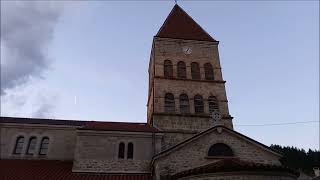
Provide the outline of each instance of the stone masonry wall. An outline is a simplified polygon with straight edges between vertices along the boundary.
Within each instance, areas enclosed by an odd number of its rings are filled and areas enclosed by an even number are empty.
[[[163,138],[161,145],[162,143],[162,150],[168,149],[169,148],[181,142],[182,142],[187,139],[190,138],[195,135],[195,133],[191,133],[181,132],[177,131],[179,132],[165,132]]]
[[[74,161],[73,170],[73,172],[85,172],[106,173],[150,173],[150,160],[134,160],[120,159],[122,160],[114,159],[110,160],[102,159],[79,159]]]
[[[196,81],[185,81],[177,80],[157,79],[155,82],[155,87],[156,93],[154,98],[157,105],[154,110],[156,112],[164,112],[164,98],[166,93],[172,93],[175,98],[175,112],[180,113],[179,104],[179,96],[183,93],[188,95],[189,99],[190,110],[190,114],[194,114],[194,103],[193,99],[195,95],[199,94],[203,97],[204,107],[204,113],[209,115],[209,108],[207,100],[209,96],[216,96],[219,104],[220,113],[224,116],[228,116],[229,114],[227,103],[227,98],[225,94],[225,88],[223,83],[202,82]]]
[[[1,124],[1,136],[0,134],[1,142],[1,159],[41,159],[64,160],[73,160],[76,140],[76,127],[66,126],[42,125],[18,124]],[[27,145],[30,137],[37,137],[36,152],[32,155],[26,155]],[[14,149],[16,140],[18,136],[22,136],[25,138],[22,153],[18,155],[13,154]],[[42,137],[48,137],[49,139],[48,153],[44,156],[39,154],[39,150]]]
[[[151,51],[149,65],[148,73],[149,75],[148,90],[148,94],[147,111],[147,122],[151,124],[152,115],[153,109],[153,92],[154,88],[153,84],[154,80],[154,50],[152,49]]]
[[[152,135],[152,133],[116,132],[80,130],[78,132],[76,149],[75,154],[75,160],[73,166],[73,172],[93,172],[116,173],[139,173],[150,172],[150,162],[154,154],[160,152],[161,148],[161,135]],[[122,141],[125,145],[125,155],[124,159],[118,159],[119,145]],[[133,153],[133,159],[127,159],[127,150],[129,142],[133,143],[134,148]],[[153,136],[155,140],[153,144]]]
[[[231,133],[225,129],[220,133],[216,130],[212,131],[189,143],[184,146],[177,149],[168,154],[163,156],[156,159],[154,164],[160,175],[174,174],[185,170],[190,169],[211,163],[217,160],[217,159],[208,158],[207,156],[208,150],[211,145],[218,143],[224,143],[231,147],[234,153],[235,157],[239,158],[245,161],[250,161],[258,163],[280,165],[279,158],[278,156],[259,147],[247,141],[237,135]]]
[[[150,119],[153,119],[153,125],[163,130],[195,130],[199,132],[205,129],[212,127],[212,123],[210,121],[210,117],[208,102],[207,100],[209,96],[217,96],[220,112],[224,118],[225,117],[224,121],[227,127],[232,128],[232,120],[229,115],[228,102],[225,89],[225,85],[222,76],[218,50],[218,44],[215,42],[207,42],[203,41],[187,40],[164,38],[156,38],[154,40],[152,52],[153,57],[151,59],[155,66],[150,69],[155,68],[154,87],[153,92],[154,90],[154,104],[149,104],[150,108],[152,106],[154,110],[151,114]],[[159,113],[165,113],[164,108],[164,98],[166,93],[172,93],[175,97],[175,113],[172,113],[170,117],[166,116],[158,116]],[[179,96],[183,93],[187,94],[189,98],[190,114],[194,116],[185,116],[181,117],[179,101]],[[199,115],[194,113],[194,95],[199,94],[203,97],[204,103],[204,113]],[[180,60],[186,63],[187,78],[183,80],[177,78],[177,64]],[[200,67],[201,80],[192,80],[191,75],[191,62],[198,62]],[[214,71],[214,81],[205,80],[204,64],[208,62],[212,64]],[[164,77],[164,60],[170,60],[173,65],[173,78],[168,79]],[[192,48],[192,54],[185,54],[182,50],[185,45]],[[204,114],[208,118],[203,118]],[[178,116],[171,116],[175,114]]]
[[[200,132],[212,127],[213,125],[213,121],[211,117],[209,116],[198,117],[194,116],[183,116],[173,115],[161,114],[157,114],[153,116],[154,122],[153,124],[154,126],[163,130],[170,131],[174,130],[175,131],[179,131],[184,130],[182,131],[188,132],[188,131],[193,133],[196,132]],[[232,120],[223,117],[222,121],[226,127],[230,128],[232,129],[230,124],[232,123]]]

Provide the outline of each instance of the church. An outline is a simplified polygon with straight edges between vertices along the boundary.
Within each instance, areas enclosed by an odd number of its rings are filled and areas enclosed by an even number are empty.
[[[233,117],[229,114],[228,103],[225,86],[226,81],[223,79],[218,48],[219,42],[212,37],[193,20],[179,5],[175,5],[159,30],[153,39],[151,50],[149,66],[149,81],[146,123],[136,123],[89,121],[4,117],[0,117],[0,180],[51,180],[55,179],[64,180],[171,180],[296,180],[299,173],[282,165],[280,160],[282,155],[267,146],[244,135],[233,129]]]

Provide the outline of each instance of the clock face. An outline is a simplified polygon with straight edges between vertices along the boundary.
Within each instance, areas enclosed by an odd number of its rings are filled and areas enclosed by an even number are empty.
[[[192,53],[192,49],[193,48],[186,46],[182,48],[183,52],[186,54],[191,54]]]

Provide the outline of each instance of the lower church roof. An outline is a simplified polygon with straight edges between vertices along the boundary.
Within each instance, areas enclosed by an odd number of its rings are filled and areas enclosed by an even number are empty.
[[[66,120],[51,119],[31,118],[9,117],[2,117],[4,116],[0,117],[0,123],[5,123],[26,124],[33,124],[52,125],[73,126],[83,130],[94,130],[115,131],[140,132],[160,132],[157,128],[153,127],[149,124],[145,123],[121,122],[99,121],[88,121]]]
[[[298,177],[300,173],[287,167],[275,165],[265,164],[261,164],[252,162],[244,161],[235,158],[231,158],[229,159],[225,159],[206,165],[195,168],[177,173],[177,174],[173,175],[173,179],[177,179],[188,176],[203,174],[211,173],[228,172],[246,171],[247,172],[253,171],[254,172],[259,172],[263,171],[268,172],[274,172],[287,173]]]
[[[151,180],[152,178],[150,174],[104,174],[82,173],[72,173],[72,161],[43,160],[0,160],[0,179],[17,180],[58,180],[56,179],[63,180]]]

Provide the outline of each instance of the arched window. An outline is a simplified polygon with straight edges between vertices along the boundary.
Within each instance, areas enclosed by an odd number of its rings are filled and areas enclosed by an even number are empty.
[[[37,140],[37,138],[35,137],[31,137],[29,140],[27,148],[27,152],[26,153],[30,155],[34,154],[36,146]]]
[[[213,145],[209,148],[208,155],[209,156],[233,156],[233,152],[231,148],[227,145],[222,143],[218,143]]]
[[[214,80],[214,74],[212,65],[209,63],[205,63],[204,65],[205,75],[205,79],[208,80]]]
[[[201,79],[200,72],[199,64],[195,62],[192,62],[191,65],[191,71],[192,79],[197,79],[195,80]]]
[[[211,113],[216,110],[219,110],[218,101],[217,103],[217,98],[214,96],[210,96],[208,99],[209,108],[209,112]]]
[[[119,145],[118,154],[118,158],[120,159],[124,159],[125,147],[125,145],[122,141]]]
[[[185,94],[181,94],[179,98],[180,108],[180,113],[185,114],[189,113],[190,112],[189,103],[189,99],[187,95]]]
[[[175,112],[175,102],[174,95],[170,93],[166,93],[165,96],[165,112],[169,112],[170,113]]]
[[[169,60],[165,60],[164,63],[164,77],[169,78],[173,77],[173,69],[172,62]]]
[[[177,77],[183,79],[187,78],[186,77],[186,64],[184,62],[180,61],[179,61],[177,65]]]
[[[42,138],[40,146],[39,154],[42,155],[46,155],[48,151],[49,142],[49,138],[47,137],[43,137],[45,138]]]
[[[194,103],[195,113],[204,113],[204,108],[203,99],[201,95],[195,95],[194,98]]]
[[[21,154],[23,149],[24,141],[24,137],[23,136],[19,136],[16,140],[14,149],[13,153],[16,154]]]
[[[128,144],[127,159],[133,159],[133,155],[134,149],[133,143],[129,142]]]

